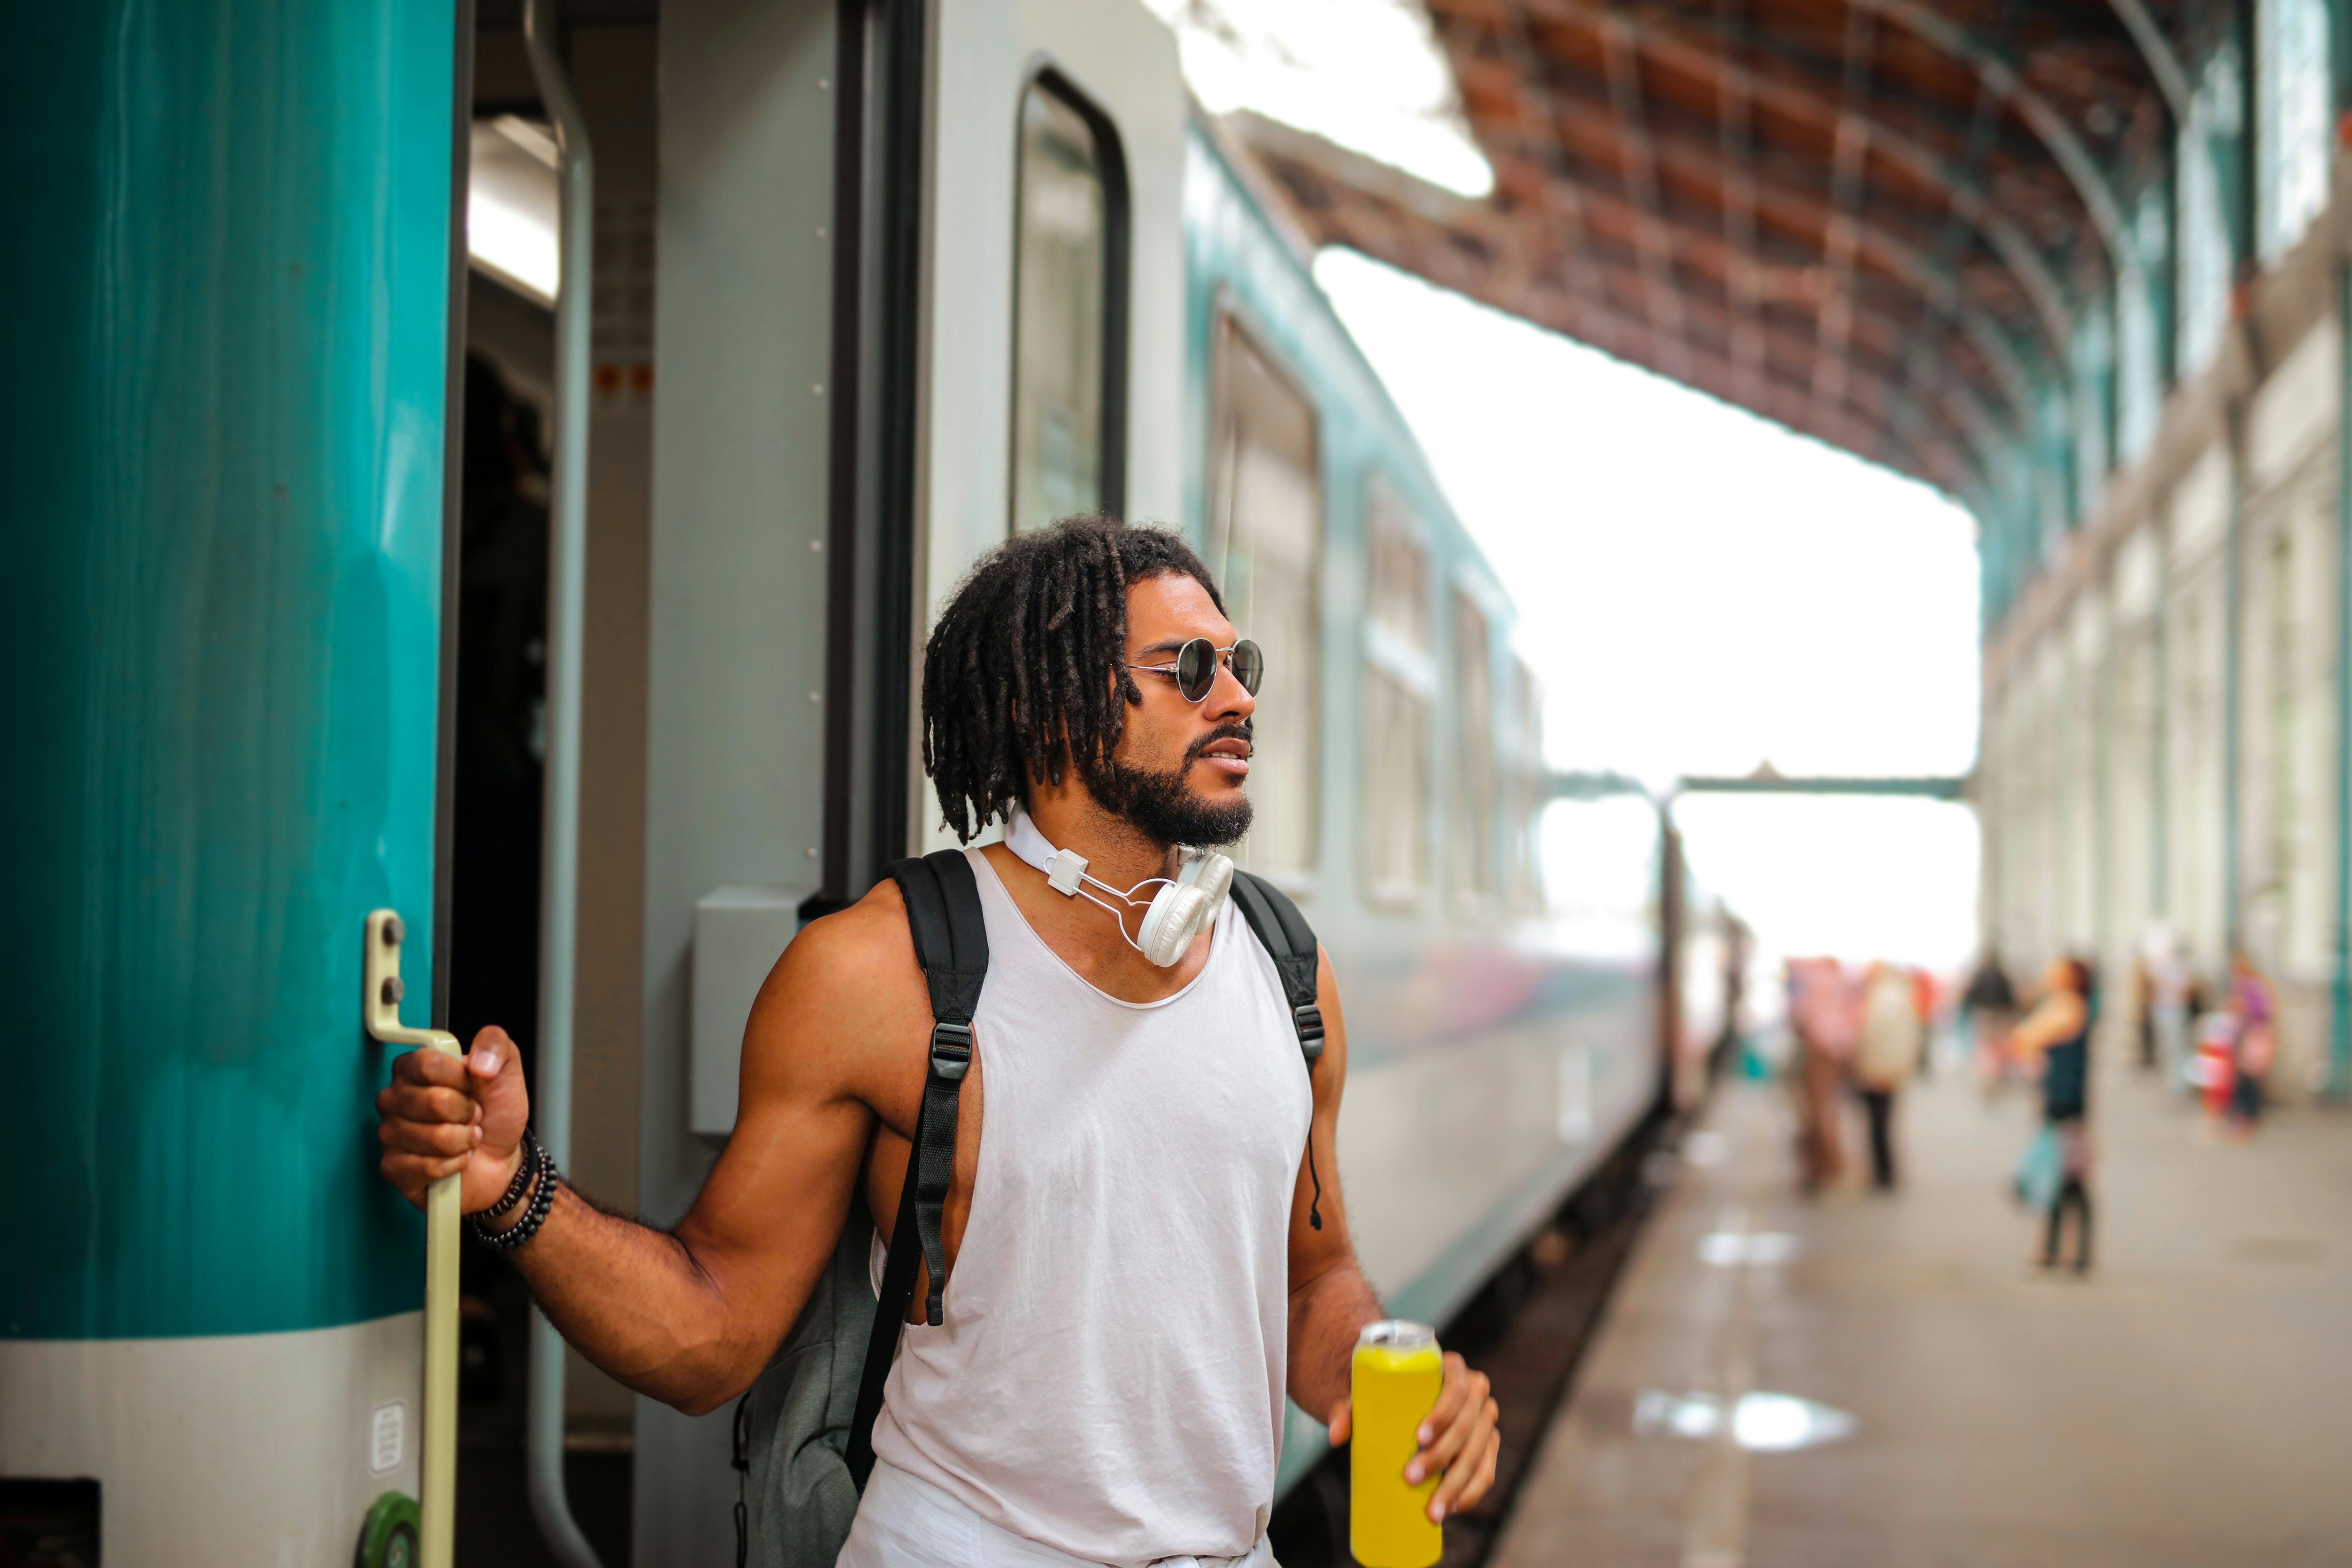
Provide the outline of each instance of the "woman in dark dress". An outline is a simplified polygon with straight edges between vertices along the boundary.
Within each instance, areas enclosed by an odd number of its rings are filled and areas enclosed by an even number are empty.
[[[2044,1122],[2058,1134],[2063,1161],[2061,1182],[2047,1215],[2042,1265],[2057,1266],[2065,1215],[2071,1207],[2077,1216],[2074,1269],[2086,1272],[2091,1258],[2092,1207],[2086,1185],[2091,1154],[2087,1128],[2088,1046],[2095,1013],[2093,971],[2078,959],[2058,959],[2047,967],[2043,999],[2015,1032],[2014,1047],[2021,1061],[2041,1058]]]

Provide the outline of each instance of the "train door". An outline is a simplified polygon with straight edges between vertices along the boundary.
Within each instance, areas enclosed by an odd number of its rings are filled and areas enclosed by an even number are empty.
[[[1016,530],[1089,510],[1180,525],[1182,503],[1184,89],[1172,35],[1136,0],[1016,0],[940,6],[928,219],[923,532],[917,637],[973,559]],[[910,769],[919,826],[938,819]]]
[[[11,849],[5,934],[14,1050],[0,1147],[0,1561],[142,1563],[351,1562],[373,1504],[418,1492],[423,1224],[377,1175],[372,1101],[392,1055],[362,1029],[362,947],[369,911],[390,907],[405,921],[407,1020],[425,1023],[442,978],[435,892],[451,343],[460,10],[450,4],[357,0],[315,7],[68,5],[11,18],[9,90],[0,100],[16,246],[0,512],[12,519],[0,626],[21,744],[0,776]]]

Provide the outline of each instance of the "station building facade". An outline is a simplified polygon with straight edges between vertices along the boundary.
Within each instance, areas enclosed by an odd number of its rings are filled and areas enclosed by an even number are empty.
[[[2166,945],[2218,995],[2233,952],[2243,951],[2274,981],[2282,1003],[2277,1093],[2344,1095],[2352,1086],[2352,372],[2345,325],[2352,316],[2351,8],[2322,0],[2252,0],[2179,74],[2188,95],[2168,153],[2126,207],[2137,261],[2082,321],[2067,392],[2048,401],[2039,445],[2015,452],[1979,497],[1986,616],[1981,754],[1972,790],[1984,828],[1982,922],[2013,975],[2063,952],[2095,957],[2105,984],[2107,1028],[2136,1028],[2135,962]]]

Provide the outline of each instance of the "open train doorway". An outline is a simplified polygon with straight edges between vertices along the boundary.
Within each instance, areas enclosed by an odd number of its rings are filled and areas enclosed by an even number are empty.
[[[455,605],[457,632],[451,742],[448,1026],[465,1042],[495,1024],[517,1043],[527,1084],[538,1082],[539,984],[546,736],[545,700],[549,509],[546,388],[551,377],[551,321],[545,307],[477,270],[469,281],[460,525]],[[509,1263],[484,1248],[467,1247],[463,1265],[460,1368],[461,1426],[469,1448],[490,1450],[521,1474],[529,1298]]]
[[[460,457],[447,601],[452,643],[445,682],[446,1026],[465,1042],[492,1024],[512,1036],[537,1101],[546,1046],[542,998],[550,726],[551,541],[559,437],[557,296],[562,280],[559,137],[530,63],[521,4],[484,0],[475,13],[469,123],[462,130],[467,173]],[[632,971],[639,913],[626,869],[639,861],[642,841],[627,827],[638,808],[626,781],[642,775],[642,642],[625,634],[641,617],[645,428],[649,427],[650,265],[649,221],[656,25],[649,5],[557,6],[553,40],[600,155],[596,372],[589,398],[589,610],[614,637],[583,668],[581,743],[596,776],[621,783],[584,790],[583,812],[604,830],[582,833],[579,969],[609,975]],[[459,1561],[555,1564],[530,1508],[530,1300],[522,1279],[505,1258],[469,1245],[461,1268]],[[630,1395],[602,1375],[574,1372],[563,1391],[562,1473],[571,1512],[597,1558],[615,1568],[631,1561]],[[567,1171],[621,1203],[633,1200],[634,1058],[580,1093]],[[572,1055],[635,1038],[635,991],[573,985]]]

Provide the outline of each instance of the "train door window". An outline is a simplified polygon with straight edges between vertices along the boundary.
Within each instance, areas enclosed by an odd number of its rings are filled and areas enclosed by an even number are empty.
[[[1216,345],[1208,560],[1235,627],[1265,649],[1265,669],[1254,725],[1255,760],[1249,786],[1255,815],[1243,859],[1254,870],[1297,879],[1313,871],[1318,852],[1320,685],[1319,586],[1322,506],[1317,414],[1313,404],[1286,378],[1233,316],[1221,315]]]
[[[1063,516],[1099,509],[1117,514],[1124,508],[1127,202],[1123,157],[1112,122],[1055,72],[1037,75],[1024,94],[1020,123],[1016,207],[1012,522],[1015,530],[1041,527]]]
[[[1431,709],[1435,688],[1430,555],[1417,521],[1386,479],[1375,473],[1368,487],[1370,565],[1366,629],[1362,851],[1367,896],[1375,903],[1397,907],[1415,903],[1429,886],[1428,818],[1433,771]]]
[[[1449,850],[1454,895],[1467,905],[1485,906],[1496,893],[1496,823],[1499,801],[1496,779],[1493,656],[1488,618],[1471,594],[1457,587],[1451,599],[1454,675],[1453,711],[1454,776]]]

